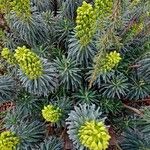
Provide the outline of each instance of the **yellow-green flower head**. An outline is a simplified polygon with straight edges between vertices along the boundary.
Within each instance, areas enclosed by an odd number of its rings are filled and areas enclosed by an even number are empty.
[[[106,150],[108,148],[109,144],[110,136],[106,127],[103,122],[92,121],[88,121],[83,125],[81,126],[78,132],[79,139],[82,145],[83,145],[89,149],[90,150]]]
[[[11,12],[10,11],[11,7],[10,4],[10,0],[1,0],[0,3],[0,12],[5,13]]]
[[[21,17],[25,17],[26,16],[27,17],[31,15],[30,0],[13,0],[9,3],[11,3],[12,11],[14,11],[17,15],[17,16]]]
[[[42,110],[42,114],[45,120],[52,123],[57,123],[60,119],[62,115],[62,110],[60,108],[53,105],[48,105],[43,107],[45,108]]]
[[[19,66],[21,69],[25,74],[27,76],[32,80],[33,79],[37,79],[39,76],[40,78],[43,72],[43,68],[42,63],[39,57],[29,49],[27,49],[24,45],[23,47],[19,47],[15,50],[15,54],[14,55],[17,61]]]
[[[107,56],[104,58],[103,66],[102,64],[101,71],[104,72],[110,71],[116,66],[117,66],[121,59],[120,53],[117,53],[116,51],[112,51],[114,52],[111,52],[105,55]]]
[[[110,15],[112,11],[113,5],[113,0],[95,0],[94,10],[96,15],[97,15],[98,19],[99,17],[100,19]]]
[[[84,1],[83,2],[83,3],[81,7],[78,7],[77,11],[76,26],[75,28],[76,32],[76,37],[79,38],[80,43],[84,46],[86,46],[91,40],[95,32],[96,28],[96,13],[95,15],[94,10],[91,4],[89,4]]]
[[[7,62],[11,64],[15,64],[16,62],[15,58],[12,52],[7,48],[3,48],[1,54],[2,57],[7,60]]]
[[[13,132],[9,131],[5,131],[1,133],[0,136],[0,149],[3,150],[15,150],[17,144],[18,144],[20,140],[19,139]]]

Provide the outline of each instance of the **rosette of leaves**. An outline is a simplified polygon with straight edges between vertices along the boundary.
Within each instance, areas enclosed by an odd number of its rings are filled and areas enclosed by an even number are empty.
[[[66,16],[64,17],[68,18],[72,20],[74,20],[76,16],[76,11],[78,7],[82,5],[83,0],[75,0],[77,1],[73,0],[67,0],[62,4],[62,8],[63,16]]]
[[[112,114],[114,115],[119,113],[119,111],[120,113],[123,107],[123,103],[119,100],[115,99],[108,99],[102,98],[102,101],[101,99],[99,103],[102,109],[102,111],[106,113],[107,114],[111,113]]]
[[[143,78],[148,82],[150,81],[150,53],[146,53],[144,57],[140,60],[138,62],[139,67],[138,68],[138,72],[139,76]],[[150,47],[149,45],[147,48],[148,50]]]
[[[15,127],[16,126],[20,124],[20,120],[24,120],[27,119],[28,115],[29,116],[27,112],[25,111],[24,110],[22,106],[18,107],[20,106],[16,106],[15,108],[8,111],[4,118],[4,126],[6,129],[10,129]]]
[[[37,0],[33,0],[31,1],[33,6],[34,8],[35,6],[35,9],[39,12],[43,12],[49,10],[53,11],[54,9],[54,2],[52,0],[48,1],[50,0],[39,0],[41,1]]]
[[[54,59],[54,65],[57,69],[59,73],[59,84],[63,86],[65,89],[70,90],[74,90],[78,88],[80,84],[81,80],[81,71],[75,61],[70,58],[65,58],[64,54],[61,59],[57,58],[56,59],[55,61]]]
[[[86,88],[88,87],[83,88],[83,86],[80,90],[79,88],[79,91],[74,94],[73,97],[74,98],[76,99],[77,103],[84,104],[84,103],[88,104],[97,103],[98,101],[98,96],[97,92],[91,89]]]
[[[147,83],[150,81],[145,80],[141,78],[142,79],[138,78],[137,78],[134,76],[130,78],[131,83],[129,87],[129,91],[127,97],[130,99],[136,100],[143,99],[149,96],[150,92],[150,83]]]
[[[42,62],[43,70],[42,74],[39,78],[31,80],[21,71],[23,70],[19,70],[18,73],[19,80],[20,80],[22,85],[25,89],[27,92],[38,95],[46,95],[44,96],[48,95],[49,92],[53,92],[56,89],[58,81],[57,77],[58,77],[56,68],[54,67],[52,63],[47,62],[47,60],[46,59],[42,59]]]
[[[17,108],[21,107],[22,111],[29,116],[32,116],[34,118],[36,115],[36,118],[40,117],[39,112],[43,106],[46,100],[47,99],[41,98],[40,98],[29,93],[26,93],[28,92],[22,90],[18,95],[15,101],[16,105],[16,107],[19,107]]]
[[[20,144],[18,146],[18,150],[20,149],[25,150],[27,149],[25,148],[32,149],[37,149],[38,145],[38,143],[42,142],[45,135],[45,133],[44,124],[36,120],[28,121],[24,121],[20,120],[20,124],[16,126],[13,128],[10,129],[17,134],[20,138]]]
[[[41,143],[40,146],[39,150],[62,150],[63,149],[63,145],[61,140],[55,137],[49,136],[51,137],[49,137],[44,140],[45,141]]]
[[[16,106],[16,108],[11,110],[7,113],[5,118],[4,119],[4,126],[7,130],[8,129],[13,132],[19,137],[20,141],[18,146],[18,150],[21,149],[23,150],[27,148],[31,149],[35,148],[38,144],[40,141],[41,143],[45,135],[45,128],[44,124],[36,119],[35,118],[35,117],[28,115],[28,113],[24,111],[23,107],[20,107]]]
[[[142,132],[143,133],[149,136],[150,134],[150,107],[149,106],[144,108],[143,108],[142,112],[143,110],[143,116],[142,116],[135,121],[137,121],[137,125],[140,129]]]
[[[66,47],[67,47],[67,41],[69,37],[70,33],[73,29],[74,25],[69,19],[61,17],[58,17],[60,18],[56,21],[55,28],[56,35],[55,35],[58,40],[58,44],[63,45]]]
[[[107,146],[108,148],[108,142],[110,137],[106,128],[104,124],[104,122],[106,118],[102,117],[102,114],[99,107],[97,109],[96,106],[93,104],[89,105],[85,104],[83,105],[79,104],[79,106],[75,106],[73,110],[69,113],[69,117],[67,118],[66,123],[68,126],[68,131],[69,137],[73,142],[73,143],[77,149],[83,150],[86,147],[92,150],[93,149],[106,149]],[[98,133],[101,134],[101,132],[104,132],[104,136],[97,137],[99,136]],[[102,129],[101,131],[99,130]]]
[[[6,16],[8,24],[11,30],[13,30],[16,35],[19,36],[21,40],[28,45],[32,46],[30,47],[35,47],[37,45],[41,44],[47,40],[48,38],[48,30],[46,25],[42,17],[42,15],[34,13],[26,19],[22,19],[17,17],[15,13],[11,13],[13,14],[9,14],[9,16]]]
[[[18,37],[14,32],[8,33],[10,32],[5,32],[5,34],[2,39],[2,40],[4,47],[6,47],[12,50],[16,48],[16,45],[21,45],[19,44],[23,42],[23,40],[19,38],[21,37]]]
[[[44,118],[46,121],[57,125],[58,126],[65,126],[65,119],[67,118],[68,114],[70,111],[72,107],[72,103],[69,98],[64,96],[65,97],[57,97],[51,100],[50,99],[50,103],[48,103],[45,105],[43,111],[42,109],[42,114]]]
[[[89,69],[87,73],[86,72],[87,78],[86,76],[86,81],[90,82],[92,84],[89,86],[98,86],[100,88],[103,83],[107,82],[107,79],[108,81],[110,77],[114,74],[114,70],[109,71],[111,72],[101,73],[96,76],[94,81],[92,81],[93,79],[93,74],[94,68],[93,67],[89,67]]]
[[[124,134],[123,138],[124,136],[124,138],[121,144],[121,148],[124,150],[130,150],[128,149],[137,150],[149,150],[150,148],[150,139],[149,135],[147,135],[143,133],[137,128],[129,128]]]
[[[94,41],[93,41],[87,45],[85,46],[81,45],[79,41],[76,37],[74,33],[71,33],[70,38],[69,36],[68,52],[68,57],[73,59],[78,63],[79,63],[84,66],[88,66],[93,62],[93,58],[95,55],[97,51]]]
[[[111,75],[113,76],[110,76],[106,82],[101,85],[100,91],[102,92],[103,96],[104,96],[108,98],[117,98],[121,99],[119,98],[126,96],[128,91],[129,83],[128,84],[128,79],[123,73],[117,72],[115,74],[115,72]]]
[[[0,101],[13,100],[11,99],[15,96],[16,90],[15,91],[16,84],[12,77],[10,76],[4,75],[6,76],[0,76]]]

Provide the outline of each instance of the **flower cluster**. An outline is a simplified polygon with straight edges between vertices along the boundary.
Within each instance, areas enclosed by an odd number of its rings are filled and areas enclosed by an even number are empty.
[[[11,7],[10,0],[1,0],[0,3],[0,12],[4,13],[8,13],[10,11]]]
[[[30,0],[13,0],[11,3],[12,10],[17,14],[17,16],[21,17],[24,16],[30,16],[31,12],[30,7]]]
[[[98,18],[100,18],[100,19],[105,17],[109,15],[111,13],[113,5],[113,0],[95,0],[94,11]]]
[[[104,124],[103,122],[92,121],[88,121],[83,125],[81,126],[78,132],[79,139],[82,144],[83,145],[88,148],[90,149],[88,150],[105,150],[107,149],[109,144],[110,136],[107,129]]]
[[[32,79],[36,79],[41,76],[43,72],[43,68],[42,63],[39,57],[29,49],[27,49],[24,45],[23,47],[19,47],[15,50],[15,54],[14,55],[18,63],[18,64],[21,69],[25,74],[28,78],[32,80]]]
[[[7,48],[3,48],[1,54],[1,56],[5,59],[6,59],[9,64],[15,64],[16,62],[16,60],[12,52]]]
[[[114,52],[107,53],[105,57],[104,55],[103,61],[100,61],[100,65],[98,66],[99,70],[99,72],[104,73],[105,73],[112,70],[115,66],[117,66],[121,59],[120,53],[115,52],[117,51],[112,51]]]
[[[62,110],[60,108],[53,105],[48,105],[43,107],[45,108],[42,110],[42,114],[45,120],[52,123],[55,123],[59,121],[62,115]]]
[[[14,150],[16,146],[19,142],[19,139],[13,132],[9,131],[5,131],[1,133],[0,136],[0,149],[3,150]]]
[[[79,40],[81,44],[81,45],[86,46],[91,40],[91,39],[93,36],[95,32],[96,26],[95,27],[96,23],[96,16],[94,12],[94,10],[91,4],[89,4],[84,1],[81,7],[78,7],[77,11],[77,15],[76,22],[77,26],[75,27],[76,33],[76,37],[80,39]]]

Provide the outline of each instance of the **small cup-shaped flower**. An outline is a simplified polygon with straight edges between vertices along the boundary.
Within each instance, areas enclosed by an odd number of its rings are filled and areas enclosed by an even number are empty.
[[[110,136],[106,127],[103,122],[99,122],[94,120],[92,121],[88,121],[80,127],[78,133],[79,139],[82,145],[84,145],[86,147],[90,150],[106,150],[108,148],[109,144]]]
[[[14,55],[16,59],[18,62],[18,64],[21,69],[29,79],[38,79],[36,78],[41,77],[43,69],[42,63],[39,57],[29,49],[28,49],[24,46],[22,47],[18,47],[15,51],[16,53]]]
[[[47,122],[56,123],[59,121],[60,121],[60,120],[62,116],[62,110],[60,108],[50,104],[51,105],[44,106],[44,110],[43,108],[42,112],[43,117]]]
[[[12,132],[10,131],[5,131],[1,133],[0,138],[0,149],[3,150],[14,150],[16,147],[18,143],[19,145],[19,140],[20,142],[19,138]]]

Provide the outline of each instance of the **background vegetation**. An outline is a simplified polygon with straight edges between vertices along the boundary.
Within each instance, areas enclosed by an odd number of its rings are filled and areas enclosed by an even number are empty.
[[[6,150],[61,150],[71,144],[70,149],[85,150],[103,150],[107,149],[132,150],[150,150],[150,110],[149,106],[150,102],[149,95],[150,97],[150,0],[144,0],[59,0],[0,0],[0,82],[1,124],[0,149]]]

